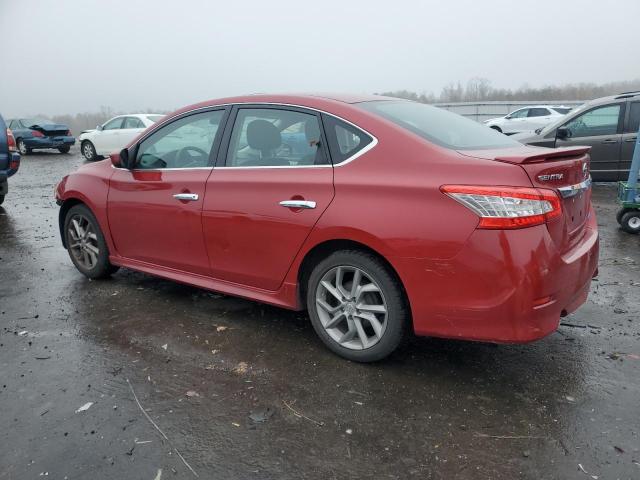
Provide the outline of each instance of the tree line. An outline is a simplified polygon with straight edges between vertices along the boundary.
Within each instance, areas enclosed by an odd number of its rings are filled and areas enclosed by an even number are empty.
[[[534,101],[571,100],[584,101],[628,91],[640,91],[640,79],[612,82],[602,84],[590,83],[581,83],[532,87],[524,85],[516,89],[509,89],[493,87],[488,79],[476,77],[471,79],[464,85],[460,82],[453,82],[443,87],[439,95],[429,92],[417,92],[406,90],[398,90],[379,93],[382,95],[412,100],[425,103],[473,102],[484,101]]]

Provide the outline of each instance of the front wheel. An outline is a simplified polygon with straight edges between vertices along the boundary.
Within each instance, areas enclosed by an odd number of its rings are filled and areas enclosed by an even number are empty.
[[[307,306],[313,327],[325,345],[335,353],[350,360],[360,362],[370,362],[383,359],[396,349],[404,337],[409,321],[409,310],[398,280],[378,257],[365,252],[354,250],[345,250],[334,253],[316,265],[310,276],[307,291]]]
[[[32,150],[26,146],[23,139],[18,139],[17,142],[17,147],[20,154],[24,156],[30,154]]]
[[[2,205],[4,201],[5,197],[5,195],[0,195],[0,205]]]
[[[62,146],[64,147],[59,147],[58,150],[61,154],[64,154],[69,153],[70,149],[70,146]]]
[[[109,251],[97,220],[89,208],[82,204],[71,207],[65,217],[64,225],[65,243],[71,259],[77,269],[87,277],[92,279],[105,278],[117,271],[118,267],[111,265],[109,261]]]
[[[632,234],[636,234],[640,233],[640,210],[631,210],[622,215],[620,224],[622,229],[627,232]]]
[[[97,156],[95,148],[93,144],[89,141],[84,141],[81,146],[81,150],[82,154],[87,161],[93,161],[97,159]]]

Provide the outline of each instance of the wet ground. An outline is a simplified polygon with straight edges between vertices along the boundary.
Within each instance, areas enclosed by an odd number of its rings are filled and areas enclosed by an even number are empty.
[[[410,478],[639,479],[640,469],[640,239],[620,231],[615,220],[614,187],[595,186],[595,201],[602,237],[600,275],[584,308],[562,320],[567,324],[546,339],[530,345],[505,346],[434,339],[413,339],[389,360],[373,365],[350,364],[321,347],[306,316],[122,270],[106,281],[89,281],[75,270],[59,241],[53,185],[83,161],[74,149],[71,154],[41,153],[23,158],[20,172],[11,179],[9,194],[0,213],[0,479],[152,479],[171,478],[260,479],[401,479]]]

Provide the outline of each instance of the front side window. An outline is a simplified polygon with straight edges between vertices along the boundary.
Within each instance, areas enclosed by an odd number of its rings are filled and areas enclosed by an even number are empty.
[[[121,129],[123,118],[119,117],[120,118],[116,118],[109,121],[103,126],[103,130],[114,130]]]
[[[596,108],[588,111],[574,118],[565,125],[571,133],[571,137],[583,137],[609,135],[616,134],[618,127],[621,106],[618,104]]]
[[[140,144],[136,156],[136,169],[194,168],[209,167],[210,156],[216,138],[220,131],[220,125],[224,117],[224,110],[215,110],[192,115],[178,119],[162,127],[147,138]]]
[[[522,118],[527,117],[529,110],[530,109],[523,109],[512,112],[509,116],[511,118]]]
[[[141,120],[135,117],[126,117],[122,128],[125,129],[129,129],[144,128],[144,125]]]
[[[446,110],[420,103],[407,101],[374,101],[365,102],[355,105],[386,119],[415,134],[437,145],[447,148],[459,150],[509,147],[522,146],[522,144],[496,131],[474,121]]]
[[[625,129],[625,133],[637,133],[640,129],[640,102],[632,102],[630,105],[629,120]]]
[[[230,140],[226,162],[226,166],[232,167],[279,166],[306,166],[323,165],[328,163],[321,144],[322,140],[320,124],[317,115],[297,111],[268,108],[240,108],[237,114]]]
[[[545,108],[531,108],[528,113],[528,117],[540,117],[550,115],[550,112]]]

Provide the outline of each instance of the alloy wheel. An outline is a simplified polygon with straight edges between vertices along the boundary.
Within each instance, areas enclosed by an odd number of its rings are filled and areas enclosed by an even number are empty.
[[[17,144],[18,150],[21,155],[27,155],[28,151],[28,150],[23,140],[21,139],[19,139]]]
[[[381,288],[375,280],[362,269],[352,266],[337,266],[326,272],[318,284],[315,297],[316,301],[316,310],[322,325],[327,334],[341,346],[353,350],[363,350],[371,347],[378,343],[384,334],[387,326],[388,307]]]
[[[88,218],[79,214],[75,214],[71,219],[68,225],[69,244],[69,248],[76,261],[85,269],[90,270],[94,268],[98,262],[99,250],[98,239],[93,226]]]
[[[83,154],[86,159],[88,160],[92,160],[94,155],[93,154],[93,150],[90,143],[85,143],[82,147]]]

